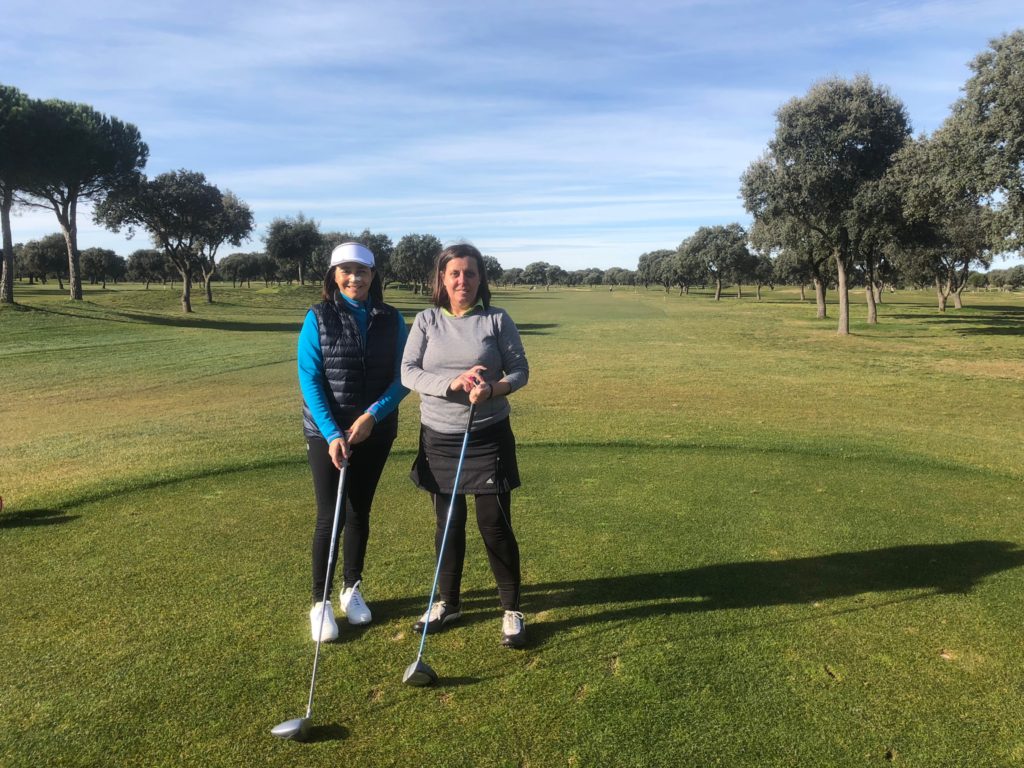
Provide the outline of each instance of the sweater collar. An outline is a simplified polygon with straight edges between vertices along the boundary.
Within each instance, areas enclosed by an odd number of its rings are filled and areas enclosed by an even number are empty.
[[[482,299],[478,298],[477,302],[465,313],[461,317],[464,317],[474,314],[485,311],[485,308]],[[449,317],[456,318],[460,317],[455,315],[447,308],[442,306],[441,309],[444,314]]]

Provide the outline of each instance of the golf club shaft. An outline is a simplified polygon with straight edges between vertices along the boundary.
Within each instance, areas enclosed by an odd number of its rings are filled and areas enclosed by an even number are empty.
[[[447,514],[441,544],[439,550],[435,572],[426,614],[427,620],[424,624],[417,660],[422,658],[429,623],[430,613],[433,605],[450,525],[455,506],[463,464],[468,444],[471,428],[475,414],[476,405],[471,403],[465,431],[456,470],[453,486],[451,500]]]
[[[316,647],[309,696],[307,705],[306,718],[311,717],[317,670],[322,637],[322,632],[328,595],[330,588],[330,577],[335,556],[341,510],[343,505],[348,464],[347,460],[343,459],[339,477],[336,504],[332,528],[329,553],[325,577],[324,589],[321,603],[320,624],[317,635]]]

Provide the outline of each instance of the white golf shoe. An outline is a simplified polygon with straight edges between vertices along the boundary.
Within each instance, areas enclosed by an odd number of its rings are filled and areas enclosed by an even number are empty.
[[[359,588],[361,580],[351,587],[344,589],[338,600],[340,610],[345,614],[349,623],[353,625],[362,625],[370,623],[372,615],[361,594]]]
[[[526,642],[526,634],[524,617],[523,612],[507,610],[504,613],[502,627],[502,645],[506,647],[516,648],[520,648],[524,646]]]
[[[317,601],[310,611],[311,635],[314,642],[318,640],[318,631],[322,642],[328,642],[338,639],[339,631],[330,601],[322,602]],[[322,622],[321,621],[321,611],[323,611]]]

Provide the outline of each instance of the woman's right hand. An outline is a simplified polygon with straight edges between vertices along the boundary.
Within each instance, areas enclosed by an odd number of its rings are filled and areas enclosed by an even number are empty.
[[[343,463],[347,462],[351,454],[351,448],[344,436],[332,440],[328,448],[330,457],[333,463],[339,470],[342,469]]]
[[[485,366],[481,365],[477,365],[460,374],[453,380],[449,386],[449,391],[454,392],[463,391],[467,393],[471,392],[474,388],[483,382],[483,373],[487,370]]]

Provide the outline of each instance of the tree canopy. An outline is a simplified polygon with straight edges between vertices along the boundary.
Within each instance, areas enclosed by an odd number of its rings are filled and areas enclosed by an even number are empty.
[[[267,254],[282,264],[292,266],[296,269],[299,284],[304,285],[307,269],[314,254],[323,244],[318,222],[307,218],[301,212],[294,218],[276,218],[270,223],[264,240]]]
[[[748,168],[742,178],[741,192],[745,206],[757,221],[792,220],[818,235],[831,251],[836,269],[840,302],[839,334],[849,334],[847,275],[854,258],[853,244],[856,208],[872,182],[880,180],[911,132],[904,105],[884,87],[874,85],[866,75],[848,81],[833,77],[815,84],[805,97],[792,99],[778,110],[776,131],[765,154]]]
[[[78,243],[77,208],[79,202],[87,200],[97,201],[118,190],[136,185],[148,158],[148,149],[136,126],[106,115],[85,104],[54,100],[32,102],[31,117],[34,134],[33,158],[35,166],[32,174],[22,188],[28,204],[49,208],[55,213],[67,243],[71,299],[81,300],[82,296]]]
[[[130,187],[123,187],[107,197],[95,210],[96,220],[114,230],[127,229],[130,237],[138,227],[149,233],[155,246],[161,249],[183,278],[182,307],[185,313],[191,312],[191,284],[196,271],[201,268],[202,251],[206,243],[222,238],[217,228],[221,223],[224,206],[223,195],[217,187],[207,182],[204,174],[182,169],[161,174],[150,180],[140,179]]]

